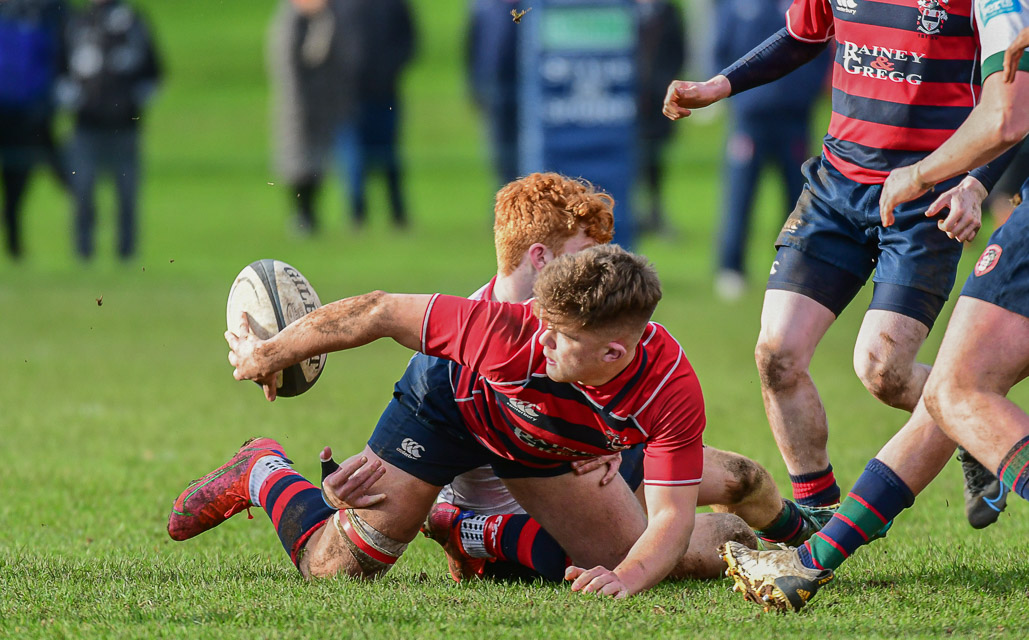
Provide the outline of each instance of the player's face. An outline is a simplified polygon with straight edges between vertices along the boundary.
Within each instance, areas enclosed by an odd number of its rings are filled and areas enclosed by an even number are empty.
[[[546,371],[549,378],[557,382],[578,382],[592,386],[602,384],[610,377],[604,365],[604,357],[608,350],[608,341],[606,337],[580,329],[570,329],[545,322],[546,328],[539,338],[546,361]]]

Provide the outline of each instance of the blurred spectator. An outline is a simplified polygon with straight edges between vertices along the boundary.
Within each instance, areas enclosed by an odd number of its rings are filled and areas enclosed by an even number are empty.
[[[73,112],[75,122],[68,157],[71,183],[75,198],[75,229],[77,254],[84,259],[91,259],[94,249],[95,206],[94,193],[96,180],[101,171],[110,173],[116,185],[118,208],[117,254],[123,260],[135,255],[137,230],[137,201],[140,172],[140,118],[160,80],[161,70],[151,34],[146,22],[136,10],[120,0],[91,0],[88,6],[71,17],[65,33],[65,63],[57,92],[59,102]]]
[[[661,113],[668,84],[680,75],[686,60],[685,26],[681,10],[677,5],[667,0],[637,0],[639,9],[639,30],[637,64],[638,110],[638,132],[640,144],[640,167],[645,197],[641,210],[646,216],[637,221],[639,231],[645,233],[666,233],[670,231],[662,207],[663,153],[672,132],[672,122]]]
[[[413,57],[416,45],[416,34],[407,0],[348,0],[353,9],[351,22],[346,26],[348,34],[359,44],[356,71],[356,94],[357,105],[355,117],[344,128],[339,141],[339,149],[347,177],[354,225],[359,228],[365,223],[367,214],[366,183],[369,170],[378,169],[385,174],[393,223],[400,228],[407,224],[407,214],[402,184],[402,167],[397,150],[402,114],[402,103],[399,97],[399,84],[401,76]]]
[[[1029,144],[1023,143],[1019,151],[992,190],[983,205],[983,209],[988,209],[995,227],[999,227],[1005,223],[1018,202],[1020,185],[1029,177]]]
[[[485,118],[491,157],[498,184],[506,184],[518,178],[518,140],[519,120],[517,24],[512,19],[511,10],[525,11],[530,3],[517,0],[472,0],[466,46],[468,80],[474,102],[482,111]]]
[[[825,82],[829,63],[827,51],[817,60],[805,65],[779,80],[732,97],[728,102],[730,115],[723,172],[722,225],[718,248],[718,272],[715,283],[716,293],[725,300],[737,299],[745,289],[745,255],[754,199],[762,166],[769,162],[776,166],[784,182],[784,213],[788,213],[799,197],[804,183],[799,167],[810,155],[809,132],[812,106]],[[715,0],[715,42],[714,63],[724,69],[784,26],[785,13],[791,0]]]
[[[316,201],[333,143],[342,125],[354,112],[354,83],[353,70],[358,44],[350,35],[352,17],[346,0],[281,0],[270,29],[268,50],[269,70],[272,82],[274,157],[276,169],[288,185],[295,228],[306,235],[317,229]]]
[[[62,183],[66,182],[52,134],[52,124],[54,112],[53,93],[61,58],[61,39],[67,8],[62,0],[2,0],[0,4],[0,165],[2,169],[3,217],[7,253],[14,258],[19,258],[23,250],[20,226],[21,208],[34,166],[40,162],[49,163]]]

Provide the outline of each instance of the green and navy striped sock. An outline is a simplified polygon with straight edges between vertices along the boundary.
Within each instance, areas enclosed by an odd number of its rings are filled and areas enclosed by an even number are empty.
[[[902,511],[914,504],[914,494],[898,475],[885,464],[877,459],[872,459],[831,520],[798,550],[802,563],[809,568],[826,569],[836,569],[861,546],[867,542]]]
[[[1029,500],[1029,435],[1015,444],[1005,456],[998,470],[997,477],[1008,487],[1024,499]]]

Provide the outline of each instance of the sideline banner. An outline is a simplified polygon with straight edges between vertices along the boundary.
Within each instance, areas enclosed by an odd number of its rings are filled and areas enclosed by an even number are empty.
[[[554,171],[588,180],[615,198],[615,241],[630,250],[633,244],[632,197],[636,171],[636,79],[637,17],[634,0],[542,0],[533,4],[531,11],[522,16],[519,24],[520,50],[520,171],[522,175],[536,171]]]

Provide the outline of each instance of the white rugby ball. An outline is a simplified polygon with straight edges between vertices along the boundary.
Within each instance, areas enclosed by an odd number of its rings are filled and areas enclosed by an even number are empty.
[[[293,322],[321,306],[319,298],[307,279],[295,268],[284,262],[272,259],[264,259],[252,263],[243,269],[236,278],[229,291],[226,312],[227,330],[238,334],[243,313],[247,313],[251,330],[259,339],[268,339]],[[322,354],[291,366],[279,373],[276,394],[282,397],[292,397],[302,394],[313,386],[324,368],[326,355]]]

